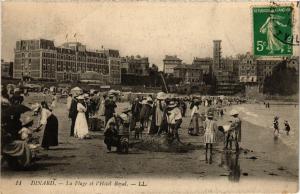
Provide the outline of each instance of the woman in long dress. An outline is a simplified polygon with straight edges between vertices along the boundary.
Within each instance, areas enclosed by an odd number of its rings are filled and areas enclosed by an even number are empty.
[[[287,25],[280,22],[279,20],[285,19],[281,16],[275,15],[274,14],[270,14],[270,15],[260,29],[260,32],[264,34],[266,34],[268,44],[266,49],[270,51],[271,54],[275,52],[273,51],[279,51],[282,53],[284,50],[284,45],[276,36],[277,33],[278,35],[277,29],[279,28],[276,26],[287,27]]]
[[[200,114],[200,110],[199,105],[200,107],[200,102],[198,101],[197,100],[194,104],[194,105],[191,112],[191,122],[193,130],[191,134],[192,135],[198,136],[199,134],[199,124]]]
[[[166,106],[164,99],[165,99],[165,93],[161,92],[160,91],[157,95],[157,98],[154,103],[153,110],[153,116],[152,120],[150,133],[152,134],[156,134],[160,129],[160,127],[162,123],[164,110]]]
[[[52,112],[49,108],[46,102],[45,101],[41,103],[40,114],[41,112],[40,124],[37,128],[36,130],[42,127],[44,127],[44,132],[41,146],[45,149],[48,150],[50,146],[57,146],[58,144],[58,120],[57,118]]]
[[[74,136],[80,139],[83,139],[87,137],[88,133],[88,125],[85,113],[87,110],[87,108],[83,105],[84,103],[84,97],[82,96],[80,96],[76,99],[78,99],[77,109],[78,113],[76,118],[74,130]]]

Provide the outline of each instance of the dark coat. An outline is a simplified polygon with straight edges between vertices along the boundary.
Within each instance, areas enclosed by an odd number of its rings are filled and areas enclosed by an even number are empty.
[[[114,101],[106,100],[105,103],[105,116],[110,117],[112,117],[115,112],[115,109],[117,106]]]
[[[73,118],[76,119],[78,111],[77,110],[77,101],[74,99],[72,99],[71,106],[69,112],[69,118]]]
[[[42,143],[42,147],[46,148],[50,146],[57,146],[58,144],[58,120],[56,116],[52,114],[52,115],[48,117],[43,136]]]

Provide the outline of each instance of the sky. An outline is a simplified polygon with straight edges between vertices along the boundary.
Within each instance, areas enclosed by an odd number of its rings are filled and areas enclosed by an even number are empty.
[[[268,3],[256,3],[240,2],[236,3],[224,2],[220,3],[212,2],[178,2],[174,3],[170,2],[128,2],[124,3],[104,2],[81,2],[47,3],[33,2],[29,3],[11,2],[4,2],[2,5],[2,35],[1,58],[5,60],[13,60],[14,56],[14,50],[16,41],[22,39],[37,39],[42,38],[54,40],[56,47],[67,41],[77,41],[81,42],[91,49],[100,49],[102,45],[105,48],[118,49],[122,56],[140,55],[149,57],[150,62],[155,64],[162,68],[162,61],[165,55],[176,55],[186,63],[191,63],[194,57],[212,57],[213,45],[213,40],[216,39],[222,40],[222,56],[234,56],[240,53],[245,53],[252,50],[252,22],[251,7],[255,5],[268,5]],[[76,32],[76,38],[73,37]]]

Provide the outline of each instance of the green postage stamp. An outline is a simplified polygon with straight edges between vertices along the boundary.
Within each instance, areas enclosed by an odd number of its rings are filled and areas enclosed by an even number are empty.
[[[253,7],[252,12],[253,10],[253,43],[254,55],[259,56],[285,56],[293,54],[293,48],[292,44],[293,40],[293,20],[292,22],[293,17],[292,13],[293,9],[289,6],[272,6],[268,7]]]

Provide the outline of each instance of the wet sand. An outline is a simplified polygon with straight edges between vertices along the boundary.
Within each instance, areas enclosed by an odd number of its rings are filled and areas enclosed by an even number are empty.
[[[66,109],[64,103],[58,103],[55,112],[59,120],[59,146],[55,147],[48,151],[42,150],[39,155],[40,159],[31,170],[23,171],[12,171],[2,166],[2,178],[31,177],[61,177],[84,178],[102,177],[109,178],[136,178],[140,177],[155,178],[172,178],[178,179],[189,178],[203,180],[229,180],[235,182],[242,182],[262,180],[278,181],[282,184],[286,182],[292,185],[291,192],[295,192],[298,186],[298,149],[297,153],[279,140],[275,142],[271,131],[244,121],[242,124],[242,141],[241,146],[243,150],[236,158],[236,154],[224,154],[222,142],[215,146],[213,155],[210,162],[205,160],[205,151],[201,137],[189,136],[187,133],[187,128],[190,118],[185,116],[180,132],[180,136],[185,143],[191,143],[195,145],[202,145],[200,149],[194,150],[187,153],[176,153],[154,152],[132,149],[128,155],[122,155],[114,153],[107,153],[106,147],[103,141],[103,132],[91,132],[92,139],[84,140],[79,140],[69,136],[70,122],[67,117]],[[218,123],[223,123],[229,119],[227,115]],[[122,102],[118,107],[125,106]]]

